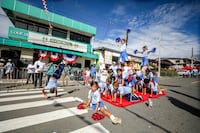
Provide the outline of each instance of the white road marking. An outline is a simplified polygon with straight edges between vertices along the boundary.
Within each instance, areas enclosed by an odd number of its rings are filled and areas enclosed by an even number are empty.
[[[16,110],[30,108],[43,106],[48,105],[55,105],[61,103],[76,101],[76,97],[67,97],[65,98],[61,98],[53,100],[45,100],[30,102],[15,104],[6,105],[0,106],[0,112],[10,111],[12,110]]]
[[[88,113],[88,111],[86,109],[82,110],[77,109],[77,107],[71,107],[73,108],[63,109],[59,110],[50,112],[44,113],[33,115],[22,117],[11,119],[3,121],[0,121],[0,132],[5,132],[18,129],[20,128],[29,127],[27,126],[32,126],[34,125],[43,123],[60,119],[65,118],[72,116],[84,114],[84,113]]]
[[[106,129],[99,123],[95,123],[95,124],[90,125],[76,130],[69,133],[111,133]]]
[[[29,94],[36,94],[41,93],[41,90],[36,90],[38,91],[30,91],[16,92],[2,93],[0,93],[0,96],[11,96],[16,95],[14,96],[18,95]],[[64,91],[64,89],[58,89],[58,92]],[[45,92],[49,92],[49,90],[45,90]]]
[[[2,93],[9,93],[18,92],[22,92],[35,91],[40,91],[42,90],[37,88],[35,89],[20,89],[10,90],[6,90],[0,91],[0,95]],[[59,87],[58,86],[58,90],[64,91],[64,89],[62,89]]]
[[[0,98],[0,102],[4,102],[13,101],[22,100],[29,99],[40,98],[44,97],[42,93],[42,91],[40,95],[34,95],[26,96],[22,96],[12,97]],[[58,93],[58,95],[62,95],[68,92],[61,92],[63,93]],[[55,96],[55,94],[48,94],[48,96],[51,96],[49,97],[54,96]]]

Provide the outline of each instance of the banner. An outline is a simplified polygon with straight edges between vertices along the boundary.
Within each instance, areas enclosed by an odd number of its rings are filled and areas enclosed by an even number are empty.
[[[77,59],[79,57],[69,54],[63,54],[63,59],[67,61],[68,64],[70,64],[74,63]]]
[[[58,61],[59,57],[58,53],[52,52],[51,52],[50,56],[50,60],[53,61]]]
[[[47,51],[39,50],[38,53],[38,57],[40,57],[47,58],[48,56],[48,52]]]

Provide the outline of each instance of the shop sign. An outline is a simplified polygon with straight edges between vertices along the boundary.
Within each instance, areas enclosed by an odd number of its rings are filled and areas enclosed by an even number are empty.
[[[74,51],[87,52],[87,45],[75,42],[74,42],[67,40],[59,38],[46,35],[36,33],[32,32],[29,31],[28,38],[28,42],[36,43],[38,44],[54,47],[66,49],[72,50]]]
[[[15,38],[25,40],[27,40],[28,35],[28,31],[26,30],[21,29],[13,27],[9,27],[8,37],[11,38]]]

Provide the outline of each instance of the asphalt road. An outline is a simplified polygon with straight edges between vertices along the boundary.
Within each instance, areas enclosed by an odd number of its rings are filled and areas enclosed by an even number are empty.
[[[60,98],[55,98],[53,97],[47,100],[42,95],[38,89],[26,89],[31,87],[29,86],[23,86],[8,92],[1,90],[0,93],[0,132],[27,133],[56,133],[79,132],[86,133],[90,132],[93,133],[97,132],[101,133],[105,132],[116,133],[163,133],[167,132],[180,133],[194,133],[199,132],[200,128],[199,124],[200,122],[200,80],[196,78],[169,78],[159,78],[159,82],[161,87],[166,89],[167,96],[156,99],[153,99],[153,108],[148,108],[145,103],[145,102],[129,106],[125,108],[120,108],[113,106],[108,103],[104,102],[109,110],[115,115],[123,119],[121,125],[113,125],[108,117],[100,121],[94,121],[91,117],[93,111],[89,110],[77,110],[76,107],[79,103],[72,98],[77,97],[83,99],[87,99],[88,88],[80,85],[78,86],[60,87],[59,90]]]

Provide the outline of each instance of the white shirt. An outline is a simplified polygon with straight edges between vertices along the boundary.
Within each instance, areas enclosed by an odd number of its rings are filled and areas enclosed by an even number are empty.
[[[100,94],[98,90],[97,90],[94,92],[93,93],[91,89],[88,93],[88,99],[92,101],[91,102],[92,104],[96,104],[101,101]]]
[[[86,70],[86,76],[90,76],[90,70]]]
[[[124,51],[125,49],[126,51],[126,47],[127,47],[125,43],[123,44],[121,44],[120,48],[120,52]]]
[[[32,64],[28,64],[27,69],[28,70],[27,73],[34,73],[35,71],[35,66]]]
[[[38,60],[38,62],[37,60],[34,64],[35,69],[35,73],[39,73],[39,71],[44,71],[45,67],[45,63]]]

